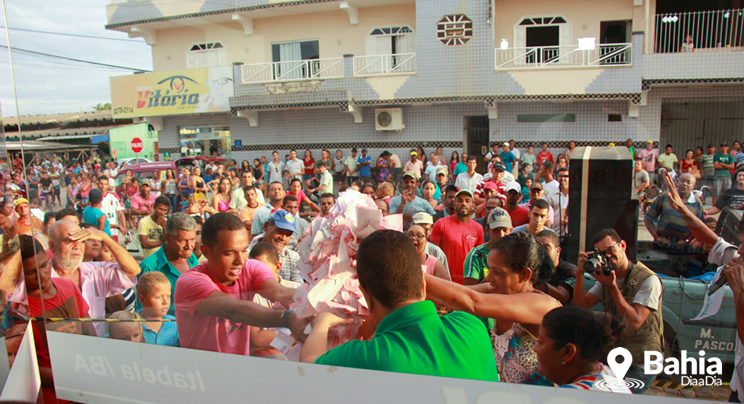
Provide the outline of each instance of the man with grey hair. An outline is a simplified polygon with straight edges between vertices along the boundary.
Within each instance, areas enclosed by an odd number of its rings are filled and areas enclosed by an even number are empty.
[[[49,247],[52,253],[52,277],[66,278],[72,280],[80,289],[83,297],[90,307],[89,316],[94,319],[104,319],[106,312],[106,298],[118,295],[128,289],[133,288],[136,283],[136,277],[140,272],[140,268],[136,261],[125,248],[104,232],[94,228],[82,229],[75,223],[69,220],[61,220],[52,224],[49,228]],[[114,256],[116,262],[83,262],[85,248],[84,242],[89,239],[98,240],[108,247]],[[12,300],[18,302],[26,299],[24,283],[19,283],[20,288],[16,288]],[[103,336],[105,332],[105,322],[95,322],[94,326],[98,336]]]
[[[155,271],[163,273],[171,283],[171,296],[175,296],[175,284],[181,274],[198,265],[198,260],[193,251],[195,246],[197,229],[194,218],[184,213],[179,212],[171,215],[166,222],[164,238],[164,242],[158,250],[141,262],[142,274]],[[174,301],[172,298],[168,314],[175,315]]]
[[[643,220],[646,227],[653,238],[656,246],[668,246],[674,244],[689,244],[694,238],[686,221],[681,216],[679,212],[670,205],[668,192],[658,196],[647,212]],[[689,210],[693,214],[701,220],[704,220],[704,206],[701,200],[691,192],[695,187],[696,178],[690,173],[683,173],[677,179],[677,190],[682,200]]]

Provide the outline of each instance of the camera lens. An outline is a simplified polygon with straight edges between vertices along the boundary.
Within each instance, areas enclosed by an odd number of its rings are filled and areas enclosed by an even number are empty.
[[[584,264],[584,271],[590,273],[596,273],[601,267],[601,260],[596,257],[592,257],[586,260]]]

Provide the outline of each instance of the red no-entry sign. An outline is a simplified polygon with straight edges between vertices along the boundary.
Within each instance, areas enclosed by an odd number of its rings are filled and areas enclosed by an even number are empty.
[[[140,138],[136,137],[132,139],[130,143],[130,147],[133,153],[138,154],[143,151],[143,142]]]

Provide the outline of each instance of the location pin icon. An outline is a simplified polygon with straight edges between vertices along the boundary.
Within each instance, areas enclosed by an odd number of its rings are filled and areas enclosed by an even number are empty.
[[[623,380],[632,363],[632,354],[626,349],[621,347],[617,347],[610,351],[608,355],[607,362],[609,366],[613,372],[619,380]],[[617,359],[618,357],[623,357],[623,362],[618,364]]]

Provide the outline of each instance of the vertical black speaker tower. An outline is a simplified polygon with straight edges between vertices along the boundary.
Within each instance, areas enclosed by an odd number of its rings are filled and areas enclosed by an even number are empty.
[[[567,248],[566,259],[572,263],[578,262],[578,252],[593,250],[592,238],[599,230],[613,227],[627,244],[627,257],[635,262],[636,258],[639,205],[639,200],[633,188],[632,156],[626,146],[619,147],[591,147],[577,148],[571,154],[569,173],[569,233],[565,246]]]

